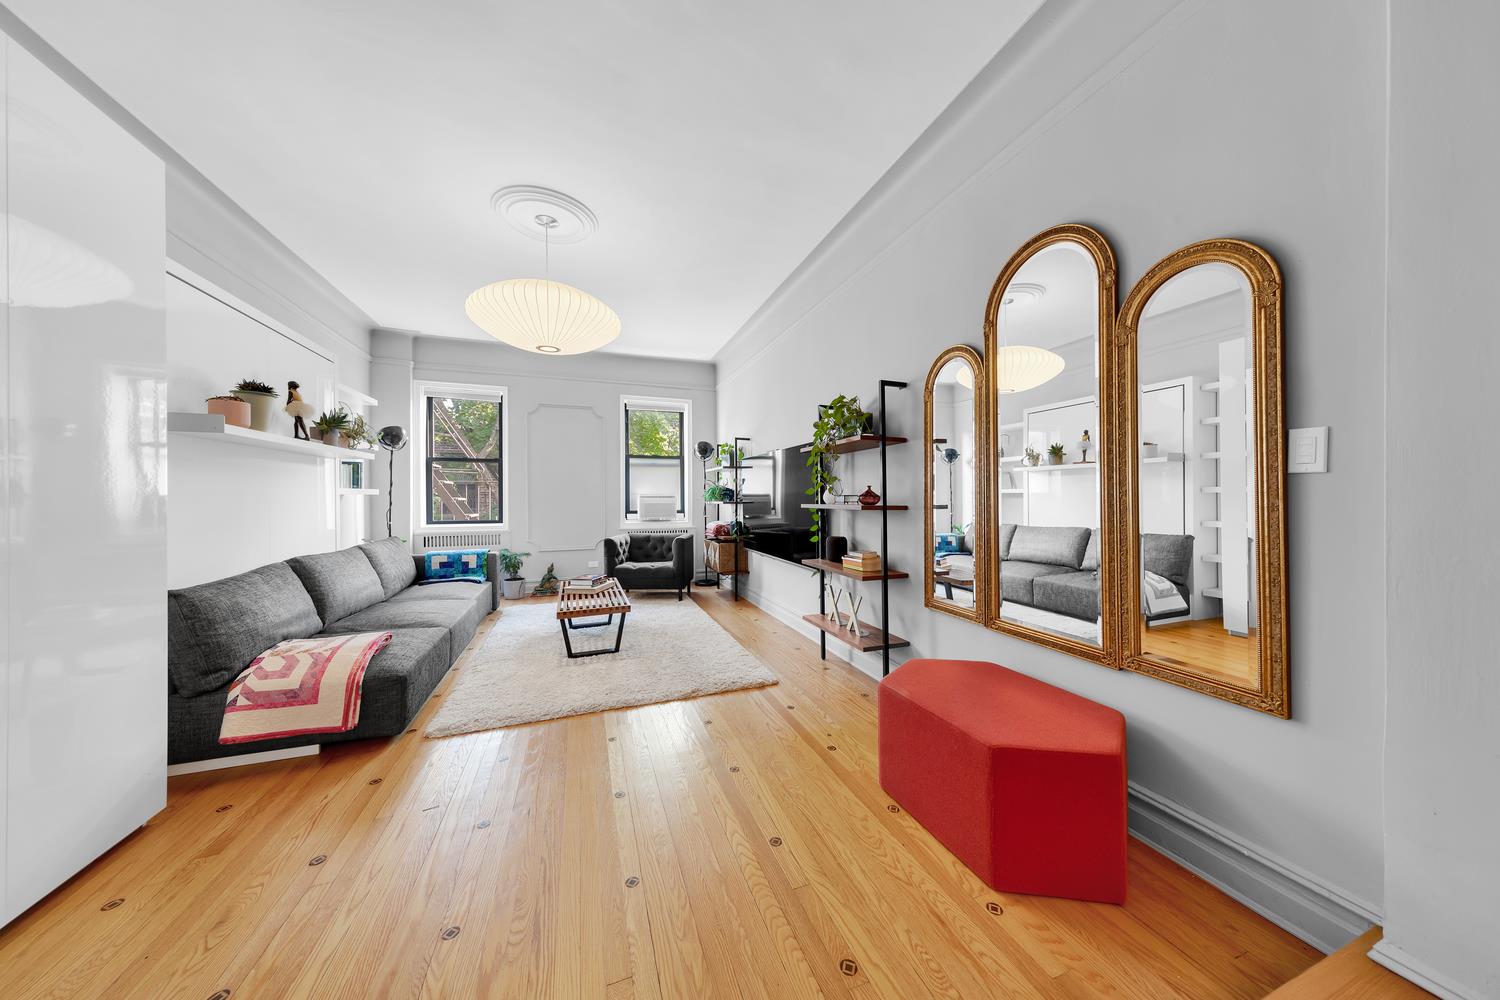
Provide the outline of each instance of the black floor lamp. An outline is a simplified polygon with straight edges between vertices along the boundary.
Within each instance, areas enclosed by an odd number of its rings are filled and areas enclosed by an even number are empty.
[[[710,573],[707,563],[707,502],[705,498],[702,503],[703,522],[702,526],[703,542],[703,574],[695,583],[700,586],[719,586],[719,576]],[[702,467],[700,489],[700,495],[706,492],[707,482],[707,463],[710,457],[715,454],[716,448],[711,442],[699,441],[696,445],[696,452]]]
[[[394,489],[394,454],[408,444],[407,430],[397,424],[381,428],[377,439],[380,446],[389,452],[389,468],[387,518],[386,516],[388,538],[393,536],[392,516]]]

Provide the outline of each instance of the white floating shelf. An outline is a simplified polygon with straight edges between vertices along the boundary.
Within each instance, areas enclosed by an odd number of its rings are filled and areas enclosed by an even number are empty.
[[[1223,387],[1224,383],[1220,381],[1214,381],[1212,382],[1205,383],[1200,386],[1201,391],[1214,392],[1219,392]]]
[[[999,461],[1003,464],[1017,463],[1023,461],[1024,457],[1023,455],[1017,455],[1013,456],[1002,456]]]
[[[1023,471],[1029,473],[1074,471],[1087,470],[1097,470],[1098,462],[1090,462],[1086,463],[1076,462],[1057,465],[1042,464],[1034,466],[1024,465],[1020,466],[1017,471]]]
[[[1155,464],[1180,463],[1184,461],[1186,457],[1184,453],[1176,452],[1170,452],[1165,454],[1141,459],[1141,464]]]
[[[1205,460],[1218,460],[1221,456],[1221,452],[1217,451],[1209,451],[1201,453],[1201,458]]]
[[[360,407],[372,407],[378,405],[378,400],[364,392],[343,384],[337,384],[336,393],[340,402]]]
[[[340,488],[337,492],[341,495],[380,495],[381,490],[372,488]]]
[[[1206,528],[1215,529],[1223,528],[1222,527],[1223,522],[1219,520],[1205,520],[1201,522],[1201,526]]]
[[[1200,421],[1203,425],[1210,426],[1215,426],[1221,423],[1221,418],[1217,416],[1204,418]]]
[[[170,433],[185,433],[205,436],[240,445],[246,445],[293,453],[312,458],[351,461],[372,461],[376,456],[375,452],[333,447],[319,442],[305,441],[286,435],[269,433],[226,424],[223,415],[186,412],[168,412],[168,429]]]
[[[1206,554],[1201,557],[1204,562],[1217,564],[1222,562],[1222,556],[1218,554]]]
[[[1222,492],[1222,488],[1218,486],[1206,486],[1202,488],[1202,492],[1206,494],[1218,494]]]
[[[1013,488],[1000,488],[999,493],[1003,495],[1019,495],[1025,492],[1024,488],[1015,487]]]
[[[1204,588],[1200,591],[1202,596],[1210,598],[1222,599],[1223,593],[1221,588],[1214,587]]]

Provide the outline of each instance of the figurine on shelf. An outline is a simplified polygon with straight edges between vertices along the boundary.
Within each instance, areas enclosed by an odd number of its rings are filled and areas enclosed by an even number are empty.
[[[858,496],[858,502],[863,507],[873,507],[879,505],[881,500],[880,495],[873,490],[872,486],[867,485],[866,490]]]
[[[1082,433],[1082,437],[1078,443],[1082,455],[1081,464],[1089,464],[1089,452],[1093,447],[1089,430],[1085,429]]]
[[[532,591],[532,595],[554,595],[558,592],[559,580],[555,573],[555,564],[550,564]]]
[[[860,606],[864,599],[851,591],[849,598],[850,608],[845,625],[846,630],[853,634],[857,638],[865,638],[869,633],[861,628],[857,617]]]
[[[283,410],[294,419],[294,438],[302,440],[310,440],[307,424],[307,420],[317,416],[317,410],[303,399],[299,392],[300,386],[297,381],[289,381],[288,386],[288,400]]]

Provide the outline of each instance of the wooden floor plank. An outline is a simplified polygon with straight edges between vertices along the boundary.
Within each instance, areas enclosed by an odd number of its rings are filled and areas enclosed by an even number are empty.
[[[778,674],[776,687],[428,741],[422,730],[504,615],[492,616],[405,735],[330,748],[317,757],[171,779],[168,809],[0,933],[0,996],[206,997],[226,988],[237,997],[572,997],[617,1000],[814,997],[913,1000],[929,997],[1253,997],[1289,982],[1276,997],[1404,998],[1406,984],[1354,951],[1318,963],[1318,954],[1166,859],[1132,842],[1129,901],[1120,907],[994,893],[885,796],[878,784],[875,683],[752,605],[695,593],[697,603]],[[637,594],[638,613],[659,598]]]

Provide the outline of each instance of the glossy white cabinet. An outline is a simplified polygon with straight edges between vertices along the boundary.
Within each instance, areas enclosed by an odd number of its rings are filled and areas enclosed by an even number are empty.
[[[160,161],[17,44],[5,39],[7,133],[3,193],[6,231],[3,400],[5,423],[5,589],[3,718],[3,923],[12,919],[142,824],[165,805],[166,402],[164,292],[164,169]]]

